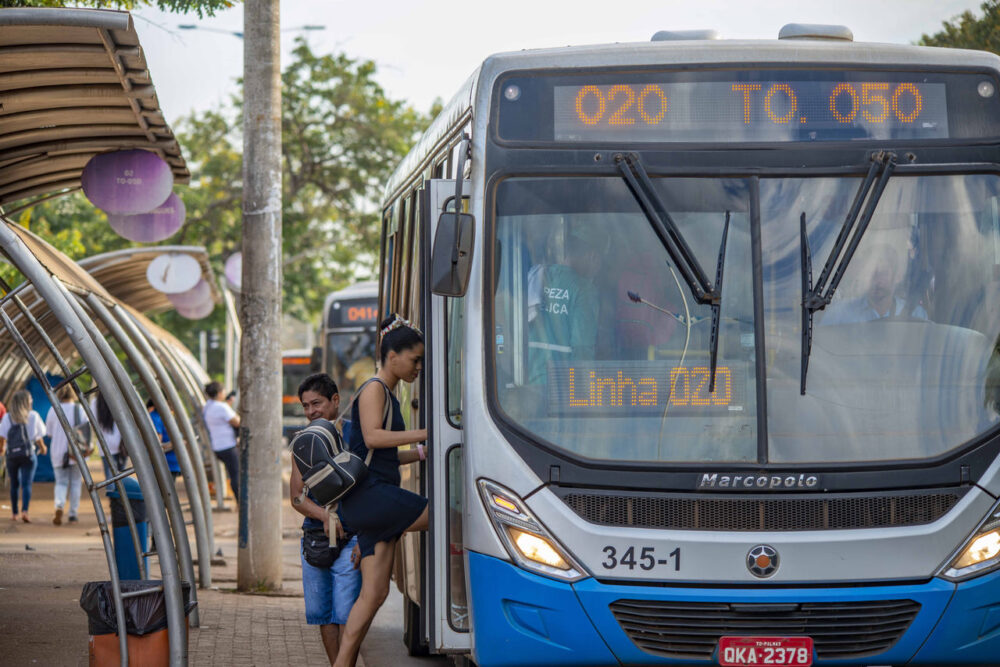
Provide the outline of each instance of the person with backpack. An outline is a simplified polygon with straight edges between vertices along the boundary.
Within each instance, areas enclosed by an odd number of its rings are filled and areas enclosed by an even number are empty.
[[[357,560],[357,536],[343,532],[340,526],[330,527],[331,511],[318,504],[316,498],[305,490],[302,473],[297,465],[293,465],[290,480],[290,495],[292,507],[305,517],[302,526],[303,534],[301,552],[303,587],[307,624],[320,626],[321,638],[330,663],[334,662],[339,648],[340,636],[351,609],[361,589],[362,581]],[[340,397],[336,383],[325,372],[307,376],[298,387],[298,396],[309,422],[320,419],[336,422],[339,413]],[[328,445],[327,453],[332,458],[336,453]],[[345,449],[344,443],[340,442],[340,450]],[[334,436],[340,439],[334,428]]]
[[[12,520],[16,521],[20,518],[24,523],[31,523],[28,514],[33,480],[37,464],[36,452],[44,455],[47,451],[43,439],[46,434],[45,426],[39,414],[32,409],[32,396],[27,390],[21,389],[14,394],[10,402],[10,409],[0,420],[0,455],[5,455],[10,484]],[[19,495],[21,502],[19,514]]]
[[[50,438],[50,452],[55,481],[54,490],[55,510],[53,520],[54,525],[61,526],[68,493],[69,505],[68,522],[73,523],[77,522],[82,486],[82,473],[71,453],[68,437],[59,419],[54,405],[46,415],[45,428]],[[83,409],[76,400],[76,395],[71,385],[66,384],[57,391],[57,397],[60,402],[60,407],[72,428],[87,423],[87,418]]]
[[[399,466],[426,459],[426,429],[407,430],[398,401],[392,392],[400,381],[414,382],[422,367],[424,344],[421,332],[406,320],[394,314],[380,324],[380,367],[376,375],[362,386],[351,406],[350,450],[364,460],[372,450],[367,476],[340,500],[338,513],[346,530],[356,532],[358,536],[362,589],[343,629],[335,667],[355,666],[361,644],[374,617],[388,595],[396,541],[405,532],[426,530],[428,525],[427,499],[401,488]],[[415,443],[415,448],[399,451],[398,446]],[[386,412],[386,400],[390,409]]]

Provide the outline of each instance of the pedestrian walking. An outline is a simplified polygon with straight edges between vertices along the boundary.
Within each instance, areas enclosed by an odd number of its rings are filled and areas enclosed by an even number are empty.
[[[49,409],[45,422],[45,429],[50,438],[50,452],[55,479],[54,493],[55,509],[53,524],[62,525],[67,496],[69,501],[68,520],[72,524],[78,521],[78,513],[82,484],[82,474],[69,448],[69,437],[58,418],[55,405]],[[62,411],[73,428],[87,421],[83,410],[77,401],[73,386],[66,384],[58,390],[57,395]]]
[[[125,468],[127,456],[122,445],[122,436],[114,420],[109,407],[102,394],[98,392],[92,403],[92,409],[96,416],[99,427],[103,435],[109,454],[115,465],[115,469],[119,472]],[[102,462],[106,480],[112,477],[112,467],[102,451]]]
[[[208,400],[203,410],[203,414],[214,454],[224,465],[235,498],[239,503],[239,458],[237,450],[237,439],[233,427],[240,427],[240,417],[229,404],[222,400],[223,390],[221,383],[212,381],[205,386],[205,392]]]
[[[30,523],[28,512],[34,475],[37,467],[37,454],[46,454],[46,448],[43,439],[46,434],[45,426],[39,414],[32,409],[32,398],[30,392],[22,388],[14,394],[10,402],[10,408],[0,419],[0,455],[4,456],[10,483],[11,504],[13,521],[21,520],[25,523]]]
[[[176,480],[181,474],[181,469],[175,452],[164,423],[156,408],[151,398],[146,401],[146,407],[159,438],[171,476]]]
[[[293,508],[305,517],[302,526],[301,556],[303,579],[303,587],[307,625],[319,625],[321,638],[329,660],[333,665],[338,652],[342,630],[362,586],[357,547],[357,536],[345,532],[339,523],[330,527],[331,512],[318,504],[311,493],[305,492],[301,474],[297,465],[293,465],[290,480],[290,496]],[[325,372],[308,376],[299,386],[297,393],[308,420],[324,419],[334,423],[339,415],[340,397],[336,383]]]

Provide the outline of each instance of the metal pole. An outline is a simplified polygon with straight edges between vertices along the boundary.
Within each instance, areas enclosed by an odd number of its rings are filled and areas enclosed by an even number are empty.
[[[125,309],[115,306],[111,310],[120,323],[130,334],[160,379],[165,394],[173,407],[175,414],[184,416],[178,421],[190,450],[189,454],[195,471],[202,500],[205,524],[211,552],[214,553],[214,532],[213,519],[210,507],[210,497],[202,452],[188,414],[177,390],[176,383],[180,380],[169,374],[150,342],[151,334],[138,324]],[[195,412],[200,411],[200,406],[192,405],[191,409]],[[209,580],[203,587],[211,584]]]
[[[65,294],[17,236],[4,224],[0,224],[0,247],[25,278],[33,284],[40,298],[44,299],[78,351],[98,386],[107,387],[106,399],[119,427],[125,442],[138,442],[141,438],[123,395],[95,342],[89,335]],[[161,575],[163,579],[168,628],[170,665],[178,666],[187,664],[187,645],[184,627],[184,610],[177,559],[173,552],[160,557]],[[149,459],[141,450],[133,458],[139,484],[145,497],[154,498],[159,495]],[[151,504],[148,516],[152,533],[160,544],[171,544],[170,528],[163,506]],[[38,379],[44,381],[44,375]]]
[[[280,360],[282,215],[281,164],[281,100],[279,54],[279,0],[247,0],[244,12],[243,203],[243,267],[241,291],[242,340],[239,380],[241,402],[239,512],[238,589],[281,589],[281,513],[282,495],[280,461],[281,447],[281,364]]]
[[[149,461],[159,487],[161,498],[166,509],[173,540],[163,544],[156,535],[156,552],[162,561],[164,549],[173,547],[176,554],[176,561],[184,581],[191,583],[190,596],[192,602],[198,602],[192,558],[182,511],[159,438],[143,402],[134,389],[130,378],[102,333],[83,309],[82,305],[61,284],[57,283],[63,289],[67,301],[80,319],[86,332],[90,335],[100,355],[104,357],[112,376],[119,386],[148,452]],[[192,626],[198,627],[197,605],[190,614]],[[186,629],[182,626],[180,630],[184,643],[184,652],[186,661],[187,644]],[[138,463],[135,454],[134,448],[128,451],[134,462]]]
[[[191,371],[172,349],[155,338],[150,337],[149,341],[159,353],[161,359],[171,370],[173,376],[181,381],[182,388],[186,390],[184,395],[191,407],[193,419],[192,428],[197,428],[203,457],[207,457],[213,470],[213,479],[216,485],[217,511],[226,509],[224,502],[224,482],[222,468],[211,447],[210,437],[204,420],[203,411],[205,402],[203,387],[198,384],[198,380],[192,375]],[[213,538],[213,552],[215,553]]]
[[[163,421],[176,455],[185,485],[194,526],[199,566],[199,583],[201,588],[211,587],[211,553],[200,490],[186,440],[177,423],[172,405],[168,403],[165,395],[148,361],[132,339],[97,296],[92,293],[86,296],[87,304],[103,323],[129,359],[134,370],[138,373]],[[191,626],[198,627],[196,618]],[[177,416],[186,416],[182,411]]]

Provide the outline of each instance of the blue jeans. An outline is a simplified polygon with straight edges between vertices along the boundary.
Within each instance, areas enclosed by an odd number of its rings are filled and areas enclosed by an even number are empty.
[[[19,514],[19,489],[21,500],[21,512],[27,512],[30,504],[32,484],[37,464],[37,457],[32,457],[13,462],[8,458],[7,463],[7,469],[10,482],[10,487],[12,514]]]
[[[300,553],[303,576],[303,585],[307,624],[312,625],[345,624],[350,611],[360,592],[362,582],[360,570],[355,569],[351,561],[351,553],[358,541],[355,535],[342,549],[331,568],[318,568],[310,565]]]
[[[80,503],[82,483],[82,474],[78,466],[74,463],[64,468],[58,467],[53,468],[55,478],[54,497],[56,509],[62,509],[65,505],[68,491],[69,497],[69,517],[76,517]]]

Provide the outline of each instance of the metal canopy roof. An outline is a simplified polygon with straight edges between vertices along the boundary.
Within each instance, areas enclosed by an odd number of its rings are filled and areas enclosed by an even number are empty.
[[[29,197],[79,189],[82,169],[94,154],[138,147],[157,153],[170,165],[176,182],[186,182],[191,178],[176,139],[164,120],[130,13],[104,10],[39,8],[35,9],[0,9],[0,206]]]
[[[78,264],[109,292],[112,296],[136,310],[145,313],[156,313],[175,308],[166,295],[153,287],[147,279],[147,269],[153,260],[163,254],[179,253],[193,256],[201,264],[202,277],[210,286],[214,303],[220,303],[221,299],[205,248],[197,246],[157,246],[124,249],[101,254],[79,260]]]
[[[79,293],[92,292],[109,305],[122,302],[143,327],[169,348],[192,369],[198,379],[203,380],[204,374],[187,348],[177,339],[144,316],[141,302],[154,303],[152,297],[145,292],[156,292],[146,279],[143,267],[141,280],[133,275],[132,281],[137,284],[129,290],[115,280],[107,288],[99,283],[101,277],[114,275],[113,267],[124,265],[127,274],[132,266],[146,266],[156,256],[164,251],[181,251],[195,256],[203,268],[203,275],[211,285],[215,282],[209,266],[206,251],[201,247],[175,246],[160,248],[139,248],[102,254],[82,261],[79,265],[36,235],[17,224],[0,217],[0,223],[13,230],[47,271],[70,289]],[[63,357],[73,365],[81,358],[69,334],[59,323],[51,309],[31,284],[20,290],[19,296]],[[7,330],[0,326],[0,396],[6,398],[31,375],[31,368]],[[44,371],[59,374],[60,370],[53,356],[40,351],[45,347],[39,333],[28,326],[26,316],[11,305],[6,312],[37,356]],[[172,307],[165,295],[161,295],[168,308]],[[102,323],[95,322],[99,329],[106,330]],[[218,301],[218,294],[213,288],[213,296]],[[90,266],[89,274],[81,265]],[[129,257],[132,252],[138,257]]]

